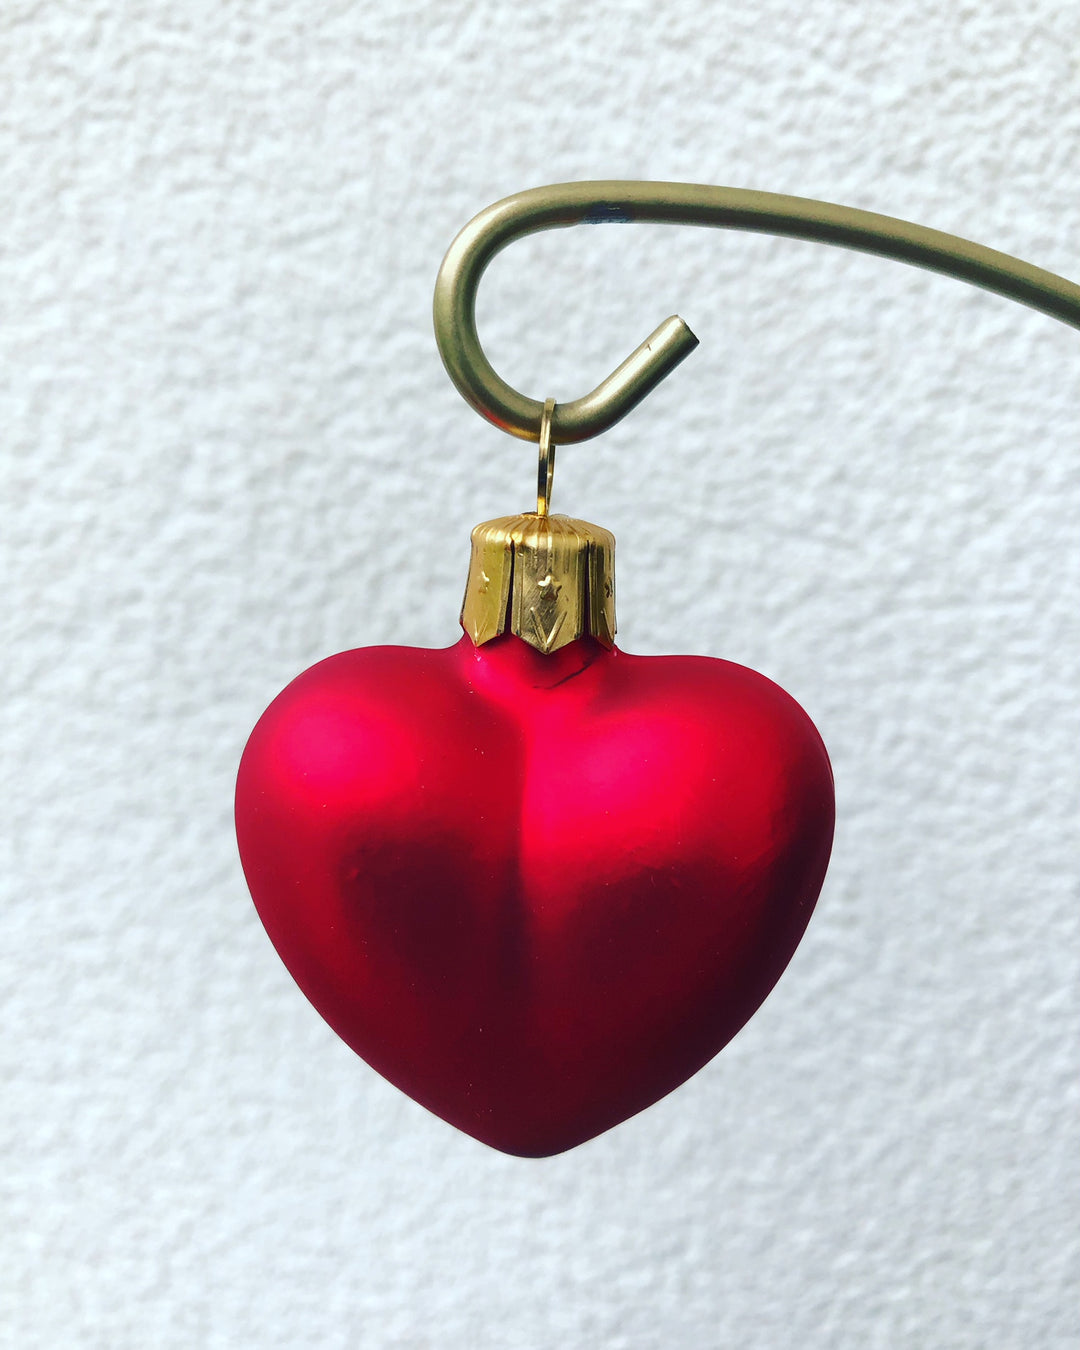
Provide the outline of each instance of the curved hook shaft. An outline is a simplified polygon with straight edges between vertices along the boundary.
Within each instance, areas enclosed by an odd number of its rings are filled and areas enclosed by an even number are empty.
[[[462,229],[445,256],[436,283],[434,302],[435,335],[445,367],[462,396],[482,415],[516,437],[537,441],[544,402],[520,394],[499,377],[485,356],[476,331],[475,300],[480,277],[496,253],[516,239],[541,230],[591,223],[642,221],[731,228],[834,244],[917,265],[1001,294],[1080,329],[1080,286],[1008,255],[948,234],[879,214],[786,195],[704,185],[610,180],[560,184],[523,191],[486,208]],[[553,443],[577,443],[602,433],[624,416],[698,344],[684,321],[672,315],[589,395],[556,405],[551,428]]]

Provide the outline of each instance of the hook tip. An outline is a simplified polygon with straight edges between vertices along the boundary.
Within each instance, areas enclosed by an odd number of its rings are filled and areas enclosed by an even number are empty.
[[[700,345],[700,340],[694,332],[689,326],[681,317],[676,315],[672,317],[677,319],[685,334],[685,339],[688,352]]]

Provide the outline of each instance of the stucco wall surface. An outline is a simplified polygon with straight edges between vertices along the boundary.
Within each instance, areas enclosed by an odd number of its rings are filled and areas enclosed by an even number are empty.
[[[271,950],[247,896],[231,832],[234,769],[251,724],[278,689],[313,660],[349,646],[453,643],[471,525],[530,505],[535,452],[479,421],[445,380],[430,332],[430,290],[446,244],[476,210],[518,188],[582,177],[683,179],[801,194],[887,212],[968,236],[1080,279],[1080,8],[1038,0],[834,2],[358,3],[7,0],[0,12],[0,233],[4,883],[0,920],[0,1344],[14,1347],[515,1350],[1076,1346],[1078,1336],[1080,715],[1080,365],[1076,332],[1010,303],[915,269],[806,244],[661,227],[560,232],[518,244],[495,263],[480,292],[480,330],[498,371],[532,395],[572,398],[592,387],[669,312],[683,313],[702,348],[618,429],[560,455],[556,508],[609,526],[618,537],[620,644],[629,651],[718,654],[761,669],[792,692],[819,724],[834,759],[840,816],[833,865],[807,939],[767,1005],[722,1055],[676,1094],[606,1136],[546,1163],[505,1158],[454,1132],[380,1080],[322,1025]]]

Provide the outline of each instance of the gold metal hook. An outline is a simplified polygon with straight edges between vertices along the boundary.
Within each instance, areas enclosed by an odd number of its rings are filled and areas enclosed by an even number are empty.
[[[1080,329],[1080,286],[1013,257],[955,236],[879,214],[792,196],[704,185],[612,180],[558,184],[517,193],[483,210],[459,232],[444,258],[435,286],[434,317],[436,338],[445,367],[462,396],[487,419],[516,437],[537,441],[545,404],[519,393],[498,376],[484,354],[476,329],[475,302],[478,283],[494,255],[514,240],[545,229],[611,222],[660,222],[731,228],[834,244],[906,262],[954,277],[1008,297]],[[589,395],[556,405],[551,415],[550,436],[560,444],[577,443],[602,433],[623,417],[699,344],[682,319],[672,315]]]
[[[544,402],[540,428],[537,503],[537,516],[546,517],[549,513],[555,462],[555,446],[552,440],[551,431],[555,402],[551,397]]]

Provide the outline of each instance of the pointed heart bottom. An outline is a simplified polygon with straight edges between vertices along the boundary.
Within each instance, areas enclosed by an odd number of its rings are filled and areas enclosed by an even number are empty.
[[[250,737],[239,772],[235,809],[241,858],[256,906],[272,941],[299,986],[335,1031],[378,1072],[444,1120],[497,1149],[523,1156],[547,1156],[579,1144],[645,1108],[700,1069],[757,1009],[789,961],[805,929],[826,871],[834,819],[832,775],[822,741],[801,707],[765,677],[735,664],[701,657],[635,657],[584,639],[546,657],[511,635],[477,648],[466,638],[450,649],[369,648],[339,654],[302,673],[270,706]]]

